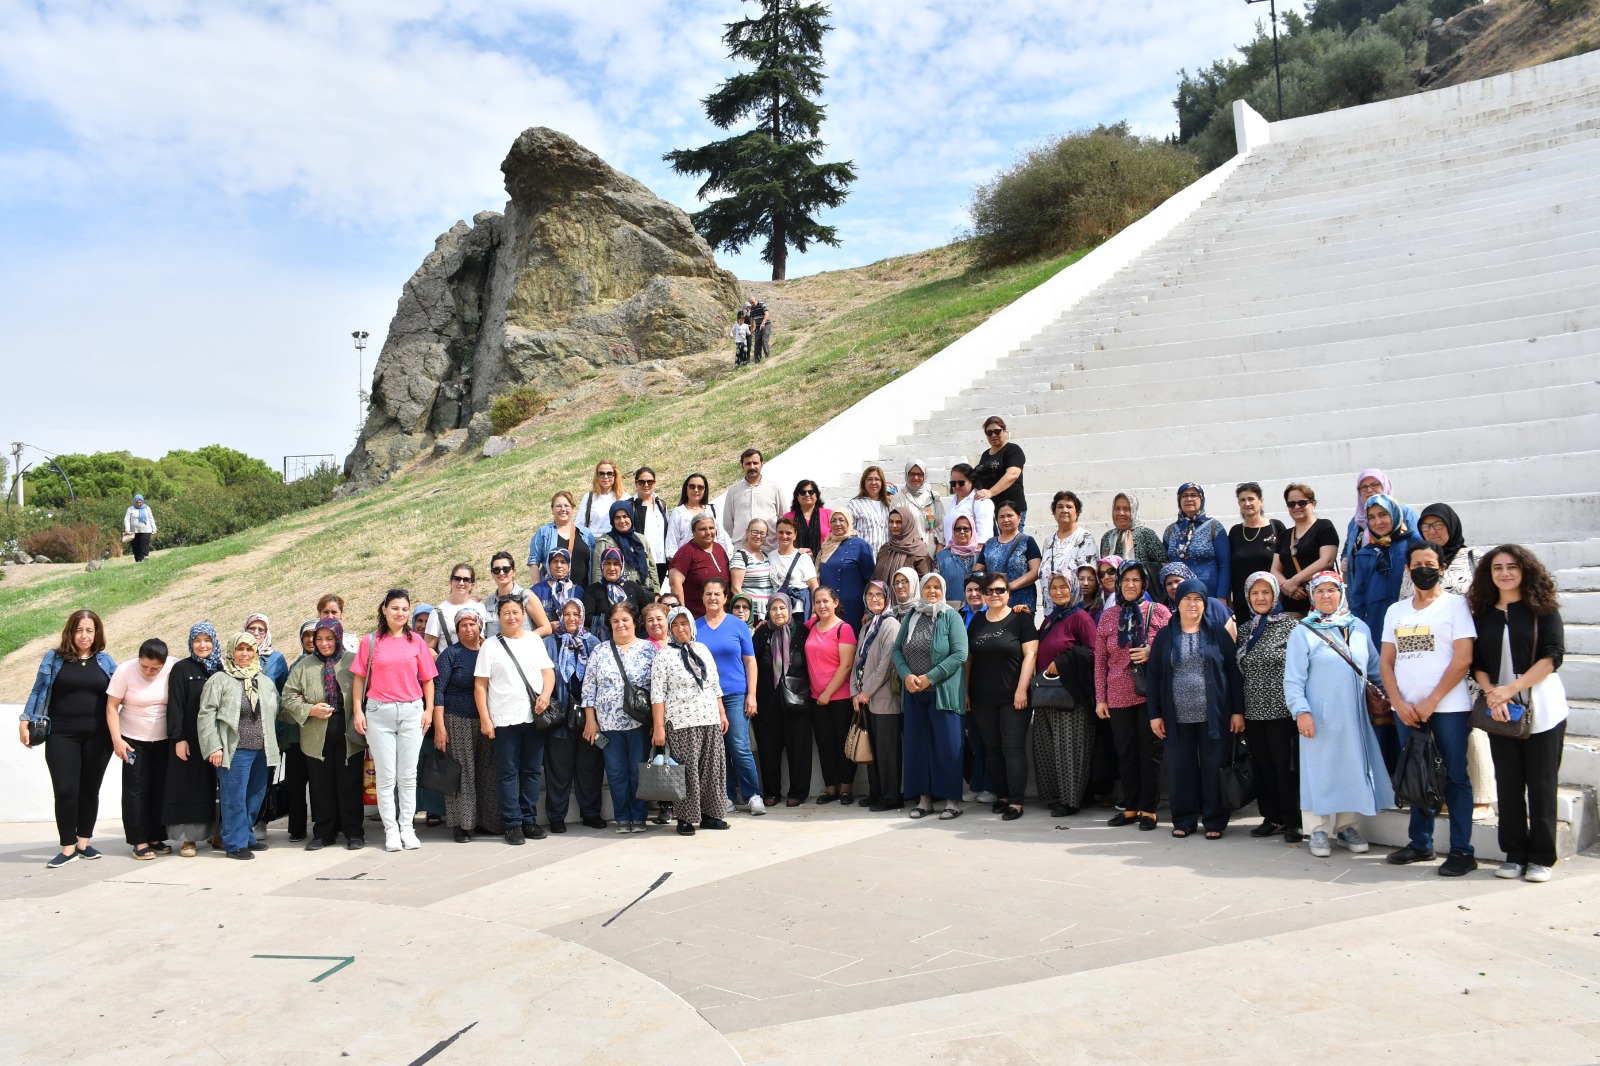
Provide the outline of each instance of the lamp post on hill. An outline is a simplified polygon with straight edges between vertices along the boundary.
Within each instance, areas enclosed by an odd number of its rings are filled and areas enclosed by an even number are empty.
[[[1272,24],[1277,103],[1277,119],[1282,122],[1284,115],[1281,74],[1281,65],[1279,49],[1275,0],[1244,0],[1248,5],[1263,2],[1269,2],[1269,17]]]
[[[358,330],[351,333],[358,356],[358,416],[357,429],[358,439],[363,427],[367,406],[370,396],[369,392],[365,389],[364,368],[364,351],[367,346],[368,332]]]

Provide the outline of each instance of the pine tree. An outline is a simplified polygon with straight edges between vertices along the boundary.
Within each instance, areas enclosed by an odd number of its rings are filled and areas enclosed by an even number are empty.
[[[853,162],[820,163],[815,160],[826,146],[818,137],[826,109],[817,101],[823,85],[821,42],[828,29],[828,8],[822,3],[801,4],[798,0],[760,0],[761,15],[728,24],[723,38],[732,59],[755,63],[755,71],[735,75],[702,101],[708,118],[723,131],[746,118],[755,118],[754,129],[698,148],[673,151],[664,156],[678,174],[707,176],[698,195],[725,194],[692,216],[696,229],[713,247],[733,251],[764,237],[762,259],[772,266],[772,280],[785,280],[788,248],[804,252],[812,242],[838,247],[836,228],[818,223],[813,215],[819,208],[839,206],[856,176]]]

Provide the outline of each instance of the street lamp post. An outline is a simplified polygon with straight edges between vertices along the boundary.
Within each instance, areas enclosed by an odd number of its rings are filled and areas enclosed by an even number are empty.
[[[351,333],[358,356],[358,413],[357,432],[359,436],[363,428],[367,406],[370,396],[365,387],[364,368],[364,351],[367,346],[368,332],[358,330]]]
[[[1275,5],[1275,0],[1244,0],[1248,5],[1263,2],[1269,2],[1269,15],[1272,25],[1277,104],[1277,116],[1279,121],[1283,120],[1284,114],[1281,73],[1281,66]]]

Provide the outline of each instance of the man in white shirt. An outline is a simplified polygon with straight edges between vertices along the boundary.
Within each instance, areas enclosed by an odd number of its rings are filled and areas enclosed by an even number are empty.
[[[649,547],[652,562],[656,565],[656,579],[658,584],[665,580],[669,560],[665,548],[665,539],[669,520],[668,509],[663,501],[655,494],[656,474],[649,466],[642,466],[634,474],[635,496],[629,501],[633,514],[633,529],[642,535]]]
[[[1473,799],[1468,767],[1471,695],[1465,679],[1471,662],[1476,631],[1466,599],[1441,589],[1442,565],[1438,547],[1419,539],[1408,548],[1406,564],[1416,594],[1387,608],[1382,633],[1381,670],[1384,686],[1393,704],[1402,745],[1420,729],[1431,732],[1447,769],[1444,800],[1449,809],[1450,853],[1438,872],[1444,876],[1462,876],[1477,868],[1471,837]],[[1433,832],[1437,811],[1412,805],[1409,845],[1389,855],[1388,862],[1399,865],[1434,859]]]
[[[749,522],[756,517],[766,521],[770,530],[788,505],[780,489],[774,485],[764,483],[762,477],[763,455],[757,448],[747,448],[740,456],[745,480],[728,488],[725,496],[722,517],[724,530],[735,543],[742,542]]]
[[[950,483],[951,496],[945,508],[944,519],[945,544],[954,542],[954,523],[957,517],[965,515],[972,521],[974,541],[980,545],[994,536],[994,503],[988,499],[980,499],[974,495],[975,486],[973,469],[969,464],[961,463],[951,468]]]

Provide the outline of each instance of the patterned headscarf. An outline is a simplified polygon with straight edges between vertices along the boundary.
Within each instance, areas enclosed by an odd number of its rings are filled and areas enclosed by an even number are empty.
[[[683,607],[678,605],[670,610],[667,618],[669,645],[679,651],[684,667],[700,688],[704,689],[708,676],[707,667],[695,651],[693,645],[697,635],[697,627],[693,614]],[[678,641],[672,634],[673,623],[681,616],[688,619],[691,630],[691,637],[688,643]]]
[[[866,666],[867,651],[878,635],[885,617],[895,617],[888,605],[892,597],[883,581],[870,581],[862,593],[864,603],[868,592],[876,588],[882,595],[886,605],[884,611],[874,612],[867,606],[866,622],[858,640],[858,646],[853,673],[858,692],[864,683],[864,674]]]
[[[1116,605],[1119,609],[1117,632],[1119,646],[1124,648],[1142,646],[1146,643],[1146,620],[1142,605],[1150,601],[1148,568],[1139,560],[1130,560],[1122,563],[1118,568],[1114,592]],[[1125,599],[1122,590],[1122,579],[1125,574],[1136,569],[1143,579],[1144,589],[1137,600],[1130,601]]]
[[[793,602],[785,592],[777,591],[769,597],[767,605],[767,619],[762,623],[769,627],[771,634],[769,641],[769,654],[775,677],[780,679],[788,673],[791,653],[791,634],[795,619]],[[789,621],[780,626],[773,625],[770,620],[772,606],[780,601],[789,612]]]
[[[1342,630],[1350,628],[1355,620],[1355,615],[1349,610],[1347,592],[1345,583],[1336,571],[1329,570],[1318,572],[1309,582],[1308,593],[1313,593],[1318,586],[1331,583],[1339,588],[1341,599],[1338,607],[1332,614],[1326,614],[1314,608],[1305,620],[1308,625],[1320,630]]]
[[[944,611],[952,609],[946,600],[948,592],[943,578],[936,570],[923,576],[914,596],[912,609],[913,613],[930,619],[935,618]],[[939,596],[936,601],[930,602],[922,594],[930,583],[937,583],[939,590]]]
[[[1184,514],[1180,503],[1178,517],[1175,523],[1176,533],[1174,552],[1180,559],[1187,558],[1194,535],[1211,520],[1205,511],[1205,494],[1202,487],[1192,482],[1186,482],[1179,486],[1176,494],[1180,498],[1187,491],[1198,492],[1201,498],[1199,509],[1192,518]]]
[[[1256,571],[1249,576],[1243,586],[1247,602],[1254,585],[1261,581],[1268,581],[1273,591],[1273,602],[1267,613],[1255,612],[1246,635],[1245,649],[1247,653],[1252,649],[1261,635],[1265,632],[1269,618],[1281,615],[1280,584],[1277,578],[1269,571]]]
[[[1362,507],[1361,515],[1364,523],[1366,519],[1366,512],[1373,507],[1381,507],[1391,516],[1392,524],[1390,533],[1381,537],[1373,534],[1369,528],[1363,528],[1362,544],[1369,544],[1381,547],[1388,547],[1397,539],[1405,539],[1409,534],[1400,505],[1385,493],[1378,493],[1369,498]]]
[[[615,560],[620,565],[625,565],[621,551],[614,547],[607,547],[603,552],[601,557],[602,569],[602,580],[609,604],[615,604],[623,601],[628,597],[624,584],[626,577],[626,569],[613,581],[604,577],[604,563]]]
[[[1135,530],[1140,526],[1139,515],[1139,500],[1137,495],[1130,491],[1123,491],[1116,494],[1113,499],[1113,508],[1117,498],[1125,499],[1128,503],[1130,511],[1130,519],[1129,528],[1125,531],[1113,529],[1116,534],[1114,541],[1119,550],[1124,551],[1130,556],[1134,555],[1135,537]]]
[[[970,515],[962,514],[955,517],[951,525],[952,533],[950,541],[947,545],[948,549],[959,558],[967,558],[980,554],[984,544],[977,538],[975,522]],[[954,528],[963,521],[967,523],[972,535],[968,537],[968,543],[964,546],[958,543],[954,536]]]
[[[847,509],[842,507],[833,511],[830,517],[830,523],[835,518],[842,518],[844,526],[844,533],[836,537],[831,531],[831,524],[829,535],[823,542],[817,553],[816,561],[819,565],[829,559],[836,549],[854,534],[852,521]]]
[[[598,639],[585,628],[586,617],[582,601],[574,600],[561,606],[561,614],[555,621],[558,643],[556,669],[558,676],[569,684],[574,681],[582,682],[590,653],[598,644]],[[578,611],[578,626],[575,632],[568,632],[565,625],[565,615],[569,605]]]
[[[241,630],[228,644],[228,654],[222,659],[222,668],[228,675],[240,681],[244,688],[246,697],[253,706],[259,708],[259,682],[261,677],[260,664],[260,643],[255,636],[247,631]],[[233,653],[239,645],[247,645],[257,652],[247,667],[241,667],[233,660]]]
[[[568,562],[569,574],[567,578],[558,580],[553,580],[546,578],[550,585],[553,601],[558,608],[572,597],[574,586],[571,573],[571,554],[566,548],[557,548],[551,551],[548,558],[552,559],[559,555]]]
[[[247,629],[252,622],[259,621],[265,626],[267,631],[266,636],[259,641],[258,654],[258,659],[267,656],[274,650],[272,644],[272,633],[269,619],[262,613],[253,613],[247,617],[242,628]]]
[[[1159,587],[1156,598],[1171,609],[1176,609],[1177,601],[1176,597],[1168,597],[1166,590],[1167,581],[1170,576],[1177,575],[1182,581],[1197,580],[1197,575],[1186,564],[1179,562],[1173,562],[1161,567],[1158,576]]]
[[[1070,587],[1071,591],[1068,603],[1064,605],[1056,605],[1053,600],[1049,600],[1048,593],[1049,582],[1046,583],[1046,598],[1050,605],[1038,628],[1038,636],[1041,640],[1054,626],[1068,617],[1075,611],[1085,607],[1081,584],[1076,571],[1060,575]],[[1056,575],[1052,575],[1052,582]]]
[[[313,653],[323,662],[322,675],[325,700],[337,710],[343,710],[343,694],[338,682],[337,669],[345,653],[343,648],[344,634],[342,623],[335,618],[325,618],[314,622],[314,632],[331,631],[334,641],[334,652],[330,655],[324,655],[314,647]]]
[[[207,621],[200,621],[192,626],[188,638],[190,657],[196,661],[208,676],[215,673],[222,665],[220,645],[214,626]],[[209,656],[202,658],[194,654],[193,648],[196,638],[203,635],[209,637],[212,643],[212,650]]]

